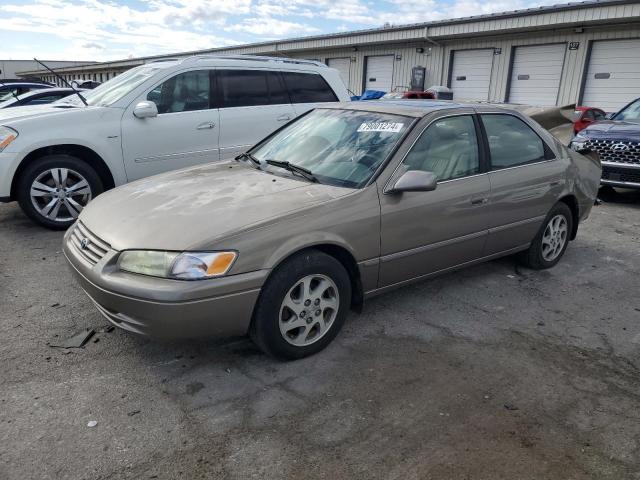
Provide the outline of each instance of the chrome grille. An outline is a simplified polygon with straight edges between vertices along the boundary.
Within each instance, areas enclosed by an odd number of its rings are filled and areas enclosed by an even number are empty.
[[[79,220],[72,228],[69,238],[69,242],[74,248],[78,255],[93,265],[99,262],[110,249],[110,245],[100,239],[86,228]]]
[[[640,142],[599,139],[591,139],[586,142],[586,147],[596,151],[599,154],[601,161],[640,165]]]

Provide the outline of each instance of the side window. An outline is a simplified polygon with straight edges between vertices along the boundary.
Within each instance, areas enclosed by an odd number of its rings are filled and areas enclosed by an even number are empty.
[[[606,115],[604,112],[597,110],[593,110],[594,119],[597,121],[606,119]]]
[[[67,94],[56,94],[41,96],[26,101],[23,105],[32,105],[47,104],[53,102],[62,98]]]
[[[589,110],[584,113],[583,118],[585,120],[594,120],[594,112],[593,110]]]
[[[291,98],[292,103],[309,103],[330,102],[339,101],[331,88],[320,74],[295,73],[291,72],[283,72],[283,77]]]
[[[291,103],[289,96],[279,72],[267,72],[267,80],[269,91],[269,96],[270,104],[287,104]]]
[[[269,105],[269,91],[267,83],[267,77],[264,71],[256,70],[218,70],[217,74],[221,105],[223,108],[265,105]]]
[[[431,124],[414,145],[404,160],[405,170],[419,170],[433,172],[437,177],[439,181],[444,181],[476,174],[480,171],[478,145],[474,122],[470,115],[462,115],[440,119]]]
[[[542,140],[529,126],[515,116],[503,114],[483,114],[481,116],[488,139],[492,169],[497,170],[545,160],[545,148]]]
[[[181,73],[167,80],[155,88],[147,95],[147,99],[156,103],[159,114],[182,112],[187,111],[205,110],[210,108],[210,76],[208,70],[199,70]]]

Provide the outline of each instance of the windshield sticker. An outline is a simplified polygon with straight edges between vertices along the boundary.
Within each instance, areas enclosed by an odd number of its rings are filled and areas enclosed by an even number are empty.
[[[363,132],[385,132],[398,133],[402,129],[404,125],[403,123],[381,122],[363,122],[357,130],[358,133]]]

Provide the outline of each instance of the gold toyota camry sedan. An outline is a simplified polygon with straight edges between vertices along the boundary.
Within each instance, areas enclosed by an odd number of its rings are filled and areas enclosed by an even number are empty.
[[[465,266],[516,253],[531,269],[554,267],[592,209],[602,172],[599,161],[569,150],[535,122],[516,111],[485,105],[470,105],[433,101],[385,101],[336,104],[314,110],[290,123],[235,159],[179,170],[134,182],[104,193],[89,204],[65,235],[64,251],[76,279],[106,319],[126,331],[161,337],[189,337],[249,335],[262,350],[281,359],[301,358],[320,351],[335,338],[351,309],[359,309],[367,298],[404,285]]]

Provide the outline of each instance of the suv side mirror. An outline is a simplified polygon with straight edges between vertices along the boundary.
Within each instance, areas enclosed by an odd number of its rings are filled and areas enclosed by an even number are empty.
[[[417,170],[410,170],[401,175],[395,183],[390,191],[391,193],[412,192],[423,192],[436,190],[437,184],[437,177],[433,172],[429,172]]]
[[[133,113],[135,117],[140,119],[156,117],[158,113],[157,107],[155,103],[151,101],[141,101],[134,106]]]

